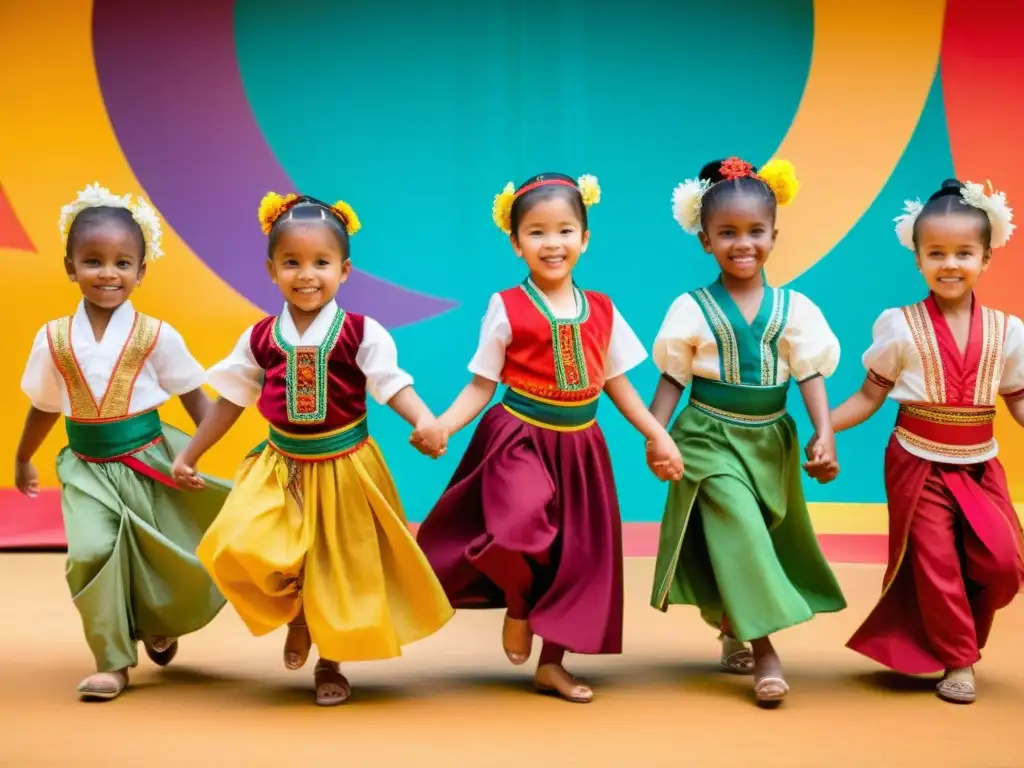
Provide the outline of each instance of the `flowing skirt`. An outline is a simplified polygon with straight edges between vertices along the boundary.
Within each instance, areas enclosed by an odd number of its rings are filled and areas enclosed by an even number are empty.
[[[286,458],[269,446],[242,463],[234,488],[220,514],[199,545],[198,556],[254,636],[265,635],[297,617],[304,610],[306,624],[322,658],[340,662],[385,659],[401,655],[401,648],[438,631],[454,613],[407,525],[393,480],[376,443],[371,439],[352,452],[330,461],[296,462]]]
[[[913,456],[892,436],[886,453],[885,476],[890,521],[888,565],[879,602],[848,643],[850,648],[894,670],[906,674],[928,674],[971,665],[978,661],[988,638],[996,612],[1010,603],[1019,591],[1024,576],[1020,524],[1010,499],[1003,468],[997,459],[973,465],[943,465]]]
[[[164,440],[132,455],[138,470],[116,461],[99,463],[86,461],[66,447],[57,458],[57,471],[61,486],[62,511],[68,546],[65,576],[99,672],[110,672],[137,664],[137,643],[148,636],[180,637],[208,625],[225,603],[195,554],[197,544],[218,513],[230,490],[228,483],[206,476],[206,488],[200,492],[180,491],[169,477],[175,455],[186,445],[189,436],[164,423]]]
[[[518,419],[498,403],[483,416],[448,487],[419,529],[418,540],[455,608],[505,608],[517,603],[524,605],[533,633],[574,653],[593,654],[621,653],[623,606],[621,521],[610,459],[603,434],[597,424],[578,431],[561,431],[535,426]]]
[[[788,414],[771,424],[747,427],[718,419],[691,405],[682,411],[670,433],[684,455],[685,473],[681,480],[671,483],[664,511],[652,595],[652,606],[664,611],[671,603],[698,606],[705,621],[742,641],[760,638],[811,619],[817,613],[841,611],[847,604],[814,534],[802,488],[800,450],[794,422]]]

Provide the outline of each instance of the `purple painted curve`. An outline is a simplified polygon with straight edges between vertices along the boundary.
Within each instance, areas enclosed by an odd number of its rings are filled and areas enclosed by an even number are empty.
[[[155,206],[202,260],[244,297],[267,313],[279,313],[282,300],[279,291],[266,277],[260,261],[267,245],[255,217],[259,200],[266,191],[293,192],[295,187],[269,147],[250,109],[238,67],[233,28],[233,0],[95,0],[93,14],[94,59],[103,99],[123,153]],[[340,294],[347,309],[372,316],[389,328],[425,320],[455,306],[455,302],[415,292],[355,269]]]

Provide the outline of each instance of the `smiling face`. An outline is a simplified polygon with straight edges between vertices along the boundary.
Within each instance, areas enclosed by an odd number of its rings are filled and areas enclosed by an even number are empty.
[[[557,288],[571,278],[572,270],[589,243],[589,231],[585,230],[574,207],[564,196],[559,194],[551,196],[532,205],[522,216],[515,231],[511,236],[512,245],[516,253],[526,261],[532,278],[539,288],[546,290]]]
[[[145,274],[143,243],[140,233],[134,230],[125,222],[113,217],[102,217],[76,230],[71,240],[70,252],[65,261],[65,268],[70,278],[78,284],[85,300],[98,307],[107,310],[114,310],[128,299]]]
[[[708,215],[699,237],[704,250],[714,256],[722,273],[740,281],[750,280],[759,275],[774,246],[777,233],[775,229],[774,213],[764,200],[754,195],[736,194],[718,205]]]
[[[923,216],[918,222],[916,260],[929,288],[936,296],[951,302],[956,302],[970,295],[980,275],[988,268],[991,252],[985,245],[983,225],[974,214],[953,212],[942,215]]]
[[[334,299],[340,286],[347,278],[351,269],[351,262],[343,253],[337,236],[326,223],[315,220],[303,221],[291,221],[279,232],[268,262],[268,271],[273,282],[277,285],[288,304],[295,310],[306,313],[315,313]]]

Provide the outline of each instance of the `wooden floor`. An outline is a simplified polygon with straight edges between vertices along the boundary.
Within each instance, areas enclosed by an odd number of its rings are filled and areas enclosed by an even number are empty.
[[[776,639],[793,693],[780,709],[766,712],[753,706],[749,680],[717,673],[715,635],[687,608],[660,614],[647,606],[652,560],[627,560],[626,650],[620,658],[570,657],[570,666],[595,686],[596,698],[590,705],[573,705],[533,693],[527,668],[511,668],[500,651],[500,612],[460,613],[442,632],[410,648],[400,660],[346,666],[355,694],[345,707],[322,709],[312,703],[312,664],[300,672],[285,671],[280,660],[281,633],[254,640],[228,607],[209,628],[185,639],[175,664],[163,671],[143,659],[128,693],[112,703],[79,704],[74,686],[90,669],[90,658],[64,584],[61,555],[5,554],[0,555],[0,765],[5,766],[296,766],[403,768],[438,766],[588,766],[697,768],[726,766],[902,766],[1008,768],[1024,765],[1021,726],[1024,721],[1024,601],[1018,601],[997,619],[993,640],[979,669],[979,701],[970,707],[946,704],[934,697],[934,682],[893,677],[842,646],[872,604],[882,572],[878,566],[837,566],[851,608],[783,633]]]

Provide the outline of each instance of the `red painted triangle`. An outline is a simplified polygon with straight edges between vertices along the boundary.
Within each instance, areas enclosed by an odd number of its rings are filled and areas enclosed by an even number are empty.
[[[34,253],[36,250],[16,215],[1,185],[0,186],[0,248],[6,248],[20,250]]]

